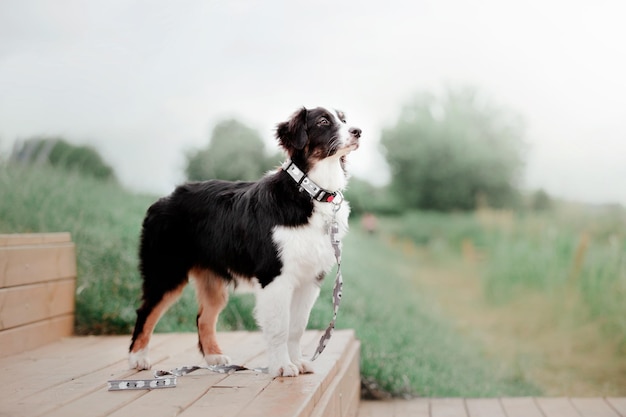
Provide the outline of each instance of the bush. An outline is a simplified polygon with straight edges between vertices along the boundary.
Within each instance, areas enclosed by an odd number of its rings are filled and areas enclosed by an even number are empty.
[[[17,146],[10,157],[10,161],[14,163],[33,165],[39,165],[46,164],[73,172],[77,172],[84,175],[103,180],[110,180],[115,178],[113,169],[106,163],[95,148],[85,145],[73,145],[59,137],[34,137],[23,142],[21,146]]]
[[[522,125],[519,116],[512,112],[493,105],[473,89],[450,90],[442,97],[424,93],[416,95],[414,99],[404,107],[395,125],[383,131],[381,143],[384,147],[392,173],[392,190],[406,207],[414,209],[447,211],[458,210],[473,210],[479,203],[498,208],[515,206],[519,200],[516,185],[523,163]]]
[[[213,130],[209,144],[206,148],[188,152],[186,157],[188,162],[185,171],[188,180],[197,181],[211,179],[253,181],[259,179],[269,170],[278,166],[281,162],[282,156],[277,154],[270,156],[266,156],[263,142],[258,132],[236,120],[224,120],[217,124]]]

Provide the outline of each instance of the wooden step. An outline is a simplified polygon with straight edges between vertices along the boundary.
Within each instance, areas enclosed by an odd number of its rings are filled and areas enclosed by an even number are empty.
[[[180,415],[185,417],[202,416],[355,416],[358,410],[360,389],[359,362],[360,344],[351,330],[336,331],[323,354],[314,363],[316,373],[290,378],[272,378],[265,374],[251,371],[243,371],[227,375],[201,370],[179,378],[176,387],[149,391],[107,391],[107,381],[111,379],[140,379],[152,377],[152,372],[129,370],[126,358],[130,336],[82,337],[69,337],[36,349],[0,359],[0,415],[41,416],[111,416],[148,415],[152,417]],[[200,365],[203,361],[197,350],[197,335],[192,333],[156,334],[151,343],[151,357],[154,363],[153,368],[166,370],[187,365]],[[223,350],[235,363],[251,367],[266,366],[263,337],[259,332],[225,332],[218,335]],[[303,352],[312,354],[321,335],[320,331],[307,331],[303,339]]]
[[[47,234],[0,234],[0,357],[17,353],[40,346],[73,334],[75,302],[76,272],[75,247],[69,233],[51,233]]]

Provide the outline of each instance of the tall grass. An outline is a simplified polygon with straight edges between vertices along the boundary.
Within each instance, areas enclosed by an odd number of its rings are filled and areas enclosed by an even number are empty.
[[[376,379],[384,389],[395,394],[429,396],[473,396],[537,395],[540,390],[513,369],[502,369],[485,357],[481,346],[457,333],[450,321],[442,316],[438,306],[415,286],[414,274],[421,266],[418,260],[412,259],[394,246],[386,244],[379,237],[368,235],[354,225],[344,243],[343,264],[345,268],[344,302],[340,311],[339,326],[354,328],[362,342],[362,371],[365,376]],[[313,326],[322,327],[327,321],[331,307],[328,289],[323,290],[323,297],[317,304],[310,321]]]
[[[78,273],[76,313],[76,330],[80,333],[108,333],[127,332],[134,315],[134,310],[140,285],[137,273],[136,244],[141,222],[141,214],[150,199],[142,196],[131,198],[114,182],[104,182],[44,167],[36,169],[26,169],[19,166],[5,165],[0,167],[0,233],[69,231],[77,245],[77,263]]]
[[[603,322],[608,335],[622,334],[621,349],[626,353],[626,256],[626,211],[617,206],[597,207],[572,204],[565,204],[551,212],[524,214],[484,210],[476,213],[455,213],[451,214],[412,212],[389,221],[390,228],[396,235],[410,239],[427,250],[437,259],[447,260],[464,255],[463,247],[469,243],[481,255],[483,292],[487,301],[494,304],[505,304],[530,290],[550,297],[562,297],[565,291],[575,291],[585,303],[580,308]]]
[[[109,334],[128,333],[132,331],[141,294],[141,281],[138,270],[137,251],[141,225],[145,211],[158,197],[129,193],[113,181],[103,181],[48,167],[27,168],[17,165],[0,165],[0,233],[12,233],[70,231],[76,244],[78,280],[77,285],[75,330],[79,334]],[[194,291],[187,287],[180,300],[158,324],[156,331],[188,331],[196,329],[196,306]],[[224,313],[224,328],[253,328],[254,322],[238,310],[249,310],[251,303],[249,297],[235,298]]]
[[[513,372],[496,370],[497,366],[485,357],[480,346],[458,334],[432,303],[421,297],[410,281],[418,263],[375,237],[367,235],[356,227],[344,243],[344,297],[337,326],[354,328],[362,342],[362,373],[366,378],[375,380],[382,388],[396,395],[467,396],[529,395],[539,393],[536,387]],[[0,164],[0,233],[70,231],[77,246],[78,282],[76,302],[76,331],[82,334],[127,333],[131,331],[139,301],[141,283],[137,268],[137,246],[143,214],[156,197],[131,194],[114,183],[102,182],[47,168],[28,169]],[[196,305],[192,288],[187,288],[180,301],[160,321],[157,331],[195,331]],[[220,318],[219,329],[255,329],[252,311],[254,300],[250,295],[234,296]],[[325,328],[331,316],[331,290],[333,278],[331,273],[322,287],[322,295],[312,312],[309,328]]]
[[[611,239],[607,242],[592,242],[589,248],[584,265],[576,280],[576,284],[588,306],[593,317],[602,320],[606,333],[619,337],[618,347],[620,353],[626,357],[626,241],[624,237]]]
[[[496,246],[488,248],[489,258],[483,283],[487,299],[495,303],[505,303],[521,291],[529,289],[543,293],[550,297],[562,298],[565,293],[574,291],[584,302],[580,309],[585,310],[595,319],[601,320],[606,334],[610,337],[621,334],[621,349],[626,353],[626,265],[625,255],[626,251],[625,215],[615,215],[612,208],[608,212],[596,209],[588,212],[579,212],[575,218],[568,216],[549,216],[539,219],[519,219],[512,233],[502,235]],[[612,221],[609,226],[608,217]]]

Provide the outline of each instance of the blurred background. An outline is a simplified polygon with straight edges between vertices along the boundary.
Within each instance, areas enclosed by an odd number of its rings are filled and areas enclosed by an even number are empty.
[[[623,52],[625,6],[621,1],[420,1],[263,2],[151,1],[7,0],[0,2],[0,233],[70,230],[78,246],[77,333],[129,333],[134,321],[141,283],[136,269],[136,247],[142,217],[150,203],[183,181],[214,178],[255,180],[284,159],[274,141],[274,127],[300,107],[328,106],[346,111],[349,124],[363,128],[362,147],[350,156],[352,231],[345,243],[346,292],[339,327],[354,327],[363,342],[362,364],[364,396],[603,395],[626,395],[626,188],[621,184],[626,175],[626,57]],[[194,292],[186,292],[183,300],[160,323],[159,331],[195,330]],[[221,329],[254,329],[251,298],[235,295],[220,322]],[[311,327],[325,328],[331,307],[327,288],[312,314]]]

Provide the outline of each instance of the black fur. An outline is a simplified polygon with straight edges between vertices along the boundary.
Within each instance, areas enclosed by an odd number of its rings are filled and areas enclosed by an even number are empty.
[[[184,184],[176,188],[172,194],[159,200],[149,208],[143,223],[139,252],[140,270],[143,280],[143,303],[137,311],[137,320],[132,338],[131,352],[136,339],[143,330],[146,319],[165,294],[179,287],[187,281],[189,271],[194,268],[208,269],[228,281],[233,280],[232,273],[240,277],[257,278],[261,286],[265,287],[279,274],[283,266],[271,237],[273,228],[277,226],[296,227],[307,223],[313,211],[313,203],[307,192],[302,192],[287,173],[280,169],[256,182],[232,182],[217,180]],[[296,165],[306,173],[314,162],[337,152],[338,125],[326,122],[334,120],[325,108],[308,109],[302,108],[288,121],[277,125],[276,137]]]

